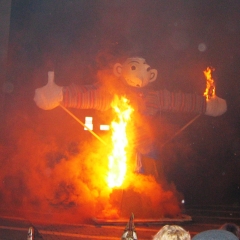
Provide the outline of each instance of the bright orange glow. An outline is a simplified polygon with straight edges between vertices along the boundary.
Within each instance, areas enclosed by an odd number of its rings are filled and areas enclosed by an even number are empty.
[[[207,68],[204,72],[204,74],[206,78],[206,89],[204,93],[204,95],[206,98],[206,100],[208,100],[215,95],[215,87],[214,80],[212,78],[212,71],[216,70],[215,69],[208,67]]]
[[[107,183],[110,188],[119,187],[122,185],[127,169],[127,159],[126,148],[128,143],[126,131],[127,124],[130,119],[131,113],[133,112],[133,108],[129,104],[129,100],[124,97],[118,98],[116,96],[112,106],[116,114],[116,119],[111,123],[112,139],[113,148],[111,153],[108,157],[109,163],[108,168],[109,166],[109,171],[107,179]]]

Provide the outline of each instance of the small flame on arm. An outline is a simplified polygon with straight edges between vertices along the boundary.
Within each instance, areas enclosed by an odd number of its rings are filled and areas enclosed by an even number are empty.
[[[215,86],[214,79],[212,77],[212,71],[216,70],[213,68],[207,67],[207,68],[204,72],[204,73],[206,80],[206,88],[204,94],[204,95],[206,98],[206,100],[208,100],[213,97],[215,96],[215,92],[216,88]]]

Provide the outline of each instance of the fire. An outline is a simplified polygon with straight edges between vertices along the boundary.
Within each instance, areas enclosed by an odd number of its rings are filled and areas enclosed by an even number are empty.
[[[109,171],[107,178],[107,183],[110,188],[119,187],[122,185],[127,169],[127,157],[126,148],[128,143],[126,129],[128,121],[129,122],[131,114],[134,110],[129,104],[129,100],[124,97],[119,98],[116,96],[114,101],[111,106],[116,114],[116,118],[111,124],[112,135],[111,139],[112,139],[113,148],[111,153],[108,157],[109,163],[108,167]]]
[[[216,70],[215,69],[208,67],[207,68],[204,72],[204,74],[206,78],[206,89],[204,93],[204,95],[206,98],[206,100],[208,100],[215,95],[215,87],[214,80],[212,78],[212,71]]]

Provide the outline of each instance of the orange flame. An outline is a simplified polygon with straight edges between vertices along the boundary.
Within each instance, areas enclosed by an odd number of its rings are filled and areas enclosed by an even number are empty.
[[[207,68],[204,72],[204,74],[206,78],[206,88],[204,94],[204,95],[206,98],[206,100],[208,100],[213,97],[214,97],[215,93],[215,88],[214,79],[212,79],[212,71],[216,70],[215,69],[208,67]]]
[[[127,159],[126,148],[128,143],[126,131],[127,123],[130,119],[130,116],[134,109],[129,105],[129,100],[124,97],[118,98],[116,95],[114,102],[112,103],[112,107],[117,115],[115,120],[111,124],[113,149],[111,153],[108,157],[109,163],[108,167],[109,169],[107,180],[108,185],[110,188],[119,187],[122,185],[127,169]]]

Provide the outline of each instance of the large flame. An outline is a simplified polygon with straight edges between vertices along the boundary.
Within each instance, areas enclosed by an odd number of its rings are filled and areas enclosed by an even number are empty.
[[[128,143],[126,130],[127,124],[130,119],[131,113],[133,112],[133,108],[129,104],[129,100],[124,97],[119,98],[116,96],[114,102],[113,100],[112,107],[116,114],[116,119],[111,123],[112,137],[113,148],[111,153],[108,157],[109,163],[109,171],[107,179],[107,183],[110,188],[119,187],[122,185],[127,169],[127,157],[126,148]]]
[[[206,98],[206,100],[208,100],[214,96],[215,94],[215,88],[214,79],[212,77],[212,71],[216,70],[215,69],[208,67],[207,68],[204,72],[204,74],[206,78],[206,88],[204,94],[204,95]]]

